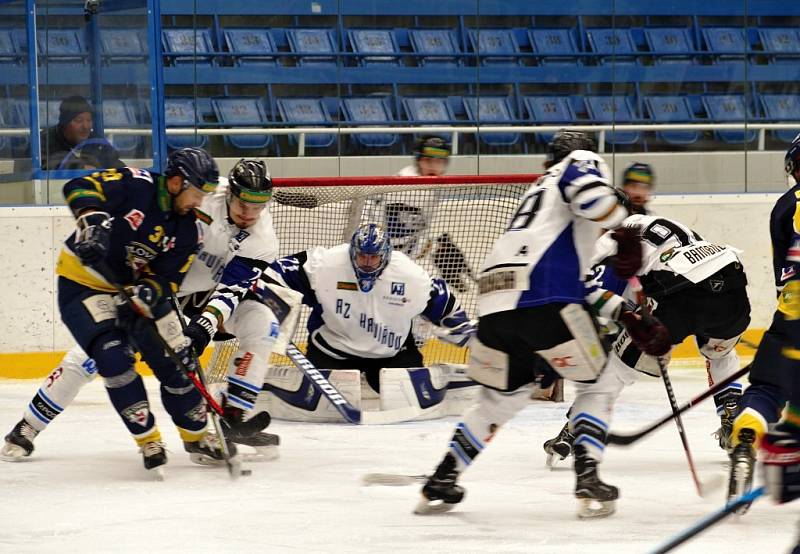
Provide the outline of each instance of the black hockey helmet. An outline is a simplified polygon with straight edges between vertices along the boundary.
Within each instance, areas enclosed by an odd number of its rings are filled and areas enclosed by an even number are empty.
[[[273,185],[270,174],[265,162],[252,159],[240,159],[231,170],[228,177],[229,185],[229,193],[244,202],[256,204],[262,204],[267,202],[271,199],[273,191]]]
[[[626,168],[623,174],[623,184],[630,182],[642,183],[652,188],[655,183],[654,174],[652,168],[649,164],[636,162]]]
[[[189,147],[176,150],[169,155],[164,175],[168,177],[181,176],[184,182],[183,188],[191,185],[201,190],[205,193],[212,193],[218,185],[219,173],[216,162],[203,148]]]
[[[578,150],[587,150],[593,152],[597,152],[597,145],[594,139],[584,132],[561,129],[555,133],[552,139],[547,145],[546,162],[552,165],[559,162],[573,151]]]
[[[785,155],[785,171],[787,175],[793,176],[796,171],[800,170],[800,133],[793,140],[791,145]]]
[[[419,159],[423,157],[432,158],[448,159],[450,152],[450,147],[446,140],[441,137],[433,135],[426,135],[419,138],[415,144],[414,151],[415,158]]]

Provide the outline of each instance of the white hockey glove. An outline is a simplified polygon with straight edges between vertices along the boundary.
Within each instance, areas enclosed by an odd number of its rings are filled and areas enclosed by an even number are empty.
[[[465,346],[471,337],[477,333],[477,325],[478,321],[473,319],[464,322],[451,328],[447,327],[436,327],[433,334],[442,340],[461,347]]]

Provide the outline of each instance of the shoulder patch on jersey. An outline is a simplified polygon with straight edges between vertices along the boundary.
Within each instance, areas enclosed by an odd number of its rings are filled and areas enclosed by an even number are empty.
[[[661,263],[665,263],[675,256],[677,252],[675,248],[671,248],[663,252],[660,256],[660,261]]]
[[[131,228],[135,231],[141,226],[145,217],[144,213],[136,209],[132,209],[123,217],[128,223]]]
[[[356,283],[352,282],[348,282],[338,281],[337,284],[337,290],[345,290],[356,291],[358,290],[358,286]]]
[[[213,218],[208,214],[196,208],[194,210],[197,219],[203,223],[209,225],[213,222]]]

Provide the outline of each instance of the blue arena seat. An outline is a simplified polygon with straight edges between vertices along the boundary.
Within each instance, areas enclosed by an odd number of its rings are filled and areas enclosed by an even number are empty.
[[[336,56],[338,49],[332,32],[328,29],[312,29],[299,28],[295,29],[287,29],[286,32],[290,48],[290,50],[298,55],[298,65],[336,65]]]
[[[743,122],[747,120],[751,120],[752,116],[746,108],[744,95],[702,95],[702,101],[703,105],[710,120],[717,123],[734,122]],[[735,144],[754,141],[756,137],[756,131],[752,130],[745,131],[715,131],[715,136],[724,142]]]
[[[574,124],[577,118],[568,99],[561,96],[524,96],[523,101],[530,119],[536,123],[549,125],[554,124]],[[537,133],[536,135],[538,142],[547,143],[551,141],[554,133]]]
[[[39,55],[46,57],[48,63],[84,63],[87,53],[81,35],[82,33],[77,29],[53,29],[50,28],[37,31],[37,46],[39,50]]]
[[[395,122],[388,105],[386,97],[374,96],[368,97],[351,97],[342,99],[343,111],[347,122],[358,126],[371,125],[385,126]],[[389,147],[398,142],[398,135],[386,133],[369,133],[367,134],[352,134],[352,141],[358,145],[368,147]]]
[[[769,55],[770,62],[775,63],[797,63],[800,52],[800,35],[795,28],[765,28],[758,29],[758,35],[763,47],[765,53]]]
[[[500,28],[498,29],[486,28],[488,29],[471,29],[468,33],[469,40],[473,51],[479,54],[482,65],[498,64],[513,65],[519,64],[518,54],[520,53],[518,42],[512,30]]]
[[[425,56],[418,58],[418,65],[433,64],[455,66],[460,65],[460,60],[458,56],[461,53],[455,33],[449,29],[409,29],[408,34],[411,45],[415,53],[420,54]]]
[[[146,46],[146,40],[142,35],[138,29],[126,28],[104,28],[100,30],[100,38],[101,48],[104,55],[110,63],[143,63],[147,60],[148,54],[148,49]]]
[[[655,62],[659,64],[673,64],[678,63],[689,64],[693,64],[697,61],[694,57],[694,50],[688,28],[678,27],[662,27],[660,28],[646,28],[643,30],[646,42],[650,51],[654,53]]]
[[[311,126],[330,125],[332,120],[330,115],[324,103],[318,98],[282,98],[277,100],[277,105],[280,116],[283,121],[294,125]],[[332,146],[337,138],[334,134],[307,134],[305,138],[305,146],[309,148],[323,148]],[[289,135],[290,141],[297,143],[297,136]]]
[[[800,121],[800,99],[797,95],[775,94],[763,94],[759,96],[767,119],[774,122],[794,123]],[[797,130],[776,130],[772,132],[773,136],[784,142],[791,143],[794,138],[797,134]]]
[[[138,127],[134,113],[130,106],[123,99],[104,99],[102,103],[103,117],[103,123],[105,128],[133,128]],[[119,135],[111,137],[111,142],[116,149],[122,154],[132,155],[142,143],[142,137],[131,135]]]
[[[165,112],[165,127],[193,127],[197,124],[202,124],[203,120],[202,116],[198,110],[194,98],[164,98]],[[168,148],[172,149],[176,149],[193,146],[205,147],[209,141],[207,135],[197,134],[195,135],[167,135],[166,140]]]
[[[224,29],[223,34],[228,51],[234,54],[233,59],[237,65],[276,65],[277,61],[274,55],[277,51],[274,39],[268,29],[258,28],[248,28],[244,29]]]
[[[720,62],[733,61],[741,62],[748,49],[744,29],[740,28],[726,27],[705,27],[702,32],[708,51],[716,54],[715,59]]]
[[[630,29],[622,28],[593,28],[586,31],[587,36],[592,52],[599,54],[601,56],[600,63],[605,64],[615,63],[616,64],[626,64],[637,63],[637,58],[633,55],[637,51],[630,33]]]
[[[383,29],[354,29],[347,32],[352,50],[359,55],[357,59],[360,65],[381,64],[399,64],[399,57],[400,50],[395,36],[393,30]]]
[[[684,123],[697,121],[685,96],[646,96],[644,102],[650,119],[658,123]],[[680,145],[691,144],[697,142],[701,133],[693,131],[657,131],[656,136],[661,140],[670,144]]]
[[[21,54],[17,49],[11,29],[0,29],[0,64],[15,64],[19,63]]]
[[[456,118],[450,105],[446,97],[407,97],[402,100],[403,106],[407,119],[414,123],[420,123],[450,125],[455,123]]]
[[[597,123],[608,124],[612,123],[619,124],[631,123],[636,119],[630,98],[623,96],[598,95],[585,97],[587,110],[591,120]],[[611,130],[606,132],[606,142],[614,144],[634,144],[640,140],[640,131],[623,131]]]
[[[494,125],[506,123],[510,125],[516,119],[508,97],[502,96],[465,96],[463,99],[464,105],[468,118],[477,125]],[[490,146],[510,146],[519,143],[521,138],[520,133],[480,133],[480,140]]]
[[[205,29],[179,28],[171,28],[162,30],[164,55],[172,60],[173,64],[185,64],[212,65],[212,57],[204,54],[214,53],[209,31]]]
[[[578,52],[573,32],[569,29],[559,28],[551,29],[532,29],[528,30],[529,40],[532,46],[533,52],[542,56],[539,60],[541,64],[554,65],[562,64],[573,65],[580,62],[576,55]]]
[[[212,98],[211,104],[218,121],[223,126],[239,127],[266,126],[269,122],[263,106],[262,99],[253,97],[226,97],[224,98]],[[262,149],[270,145],[272,141],[272,135],[264,134],[260,135],[225,135],[225,141],[232,146],[242,149]]]

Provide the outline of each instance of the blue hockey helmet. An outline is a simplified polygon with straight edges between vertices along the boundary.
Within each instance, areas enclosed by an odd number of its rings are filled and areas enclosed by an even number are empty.
[[[388,234],[377,224],[371,223],[360,225],[356,230],[351,238],[349,250],[351,263],[355,272],[360,290],[365,293],[371,291],[376,280],[389,263],[392,255],[392,248]]]
[[[190,185],[208,193],[214,192],[218,184],[219,172],[215,161],[203,148],[189,147],[176,150],[169,155],[166,168],[164,173],[168,178],[177,175],[183,178],[183,189]]]
[[[800,170],[800,134],[792,141],[792,143],[785,155],[785,171],[787,175],[793,176],[796,171]]]

